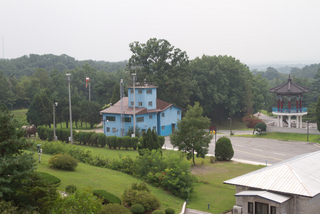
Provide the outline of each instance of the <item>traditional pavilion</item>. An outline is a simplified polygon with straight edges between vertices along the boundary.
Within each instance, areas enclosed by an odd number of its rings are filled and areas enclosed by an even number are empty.
[[[273,107],[272,109],[272,113],[277,116],[277,127],[283,127],[284,117],[285,116],[289,117],[288,118],[288,127],[291,128],[293,124],[292,123],[292,122],[296,124],[296,128],[302,128],[302,116],[307,114],[307,109],[306,107],[302,107],[302,94],[311,91],[310,89],[303,86],[297,84],[293,82],[289,75],[288,81],[287,82],[275,87],[270,89],[269,92],[278,94],[277,95],[277,107]],[[283,101],[285,97],[286,97],[288,101],[288,105],[286,109],[283,106]],[[291,100],[296,100],[296,106],[294,107],[291,106]],[[297,117],[295,121],[290,118],[293,116]]]

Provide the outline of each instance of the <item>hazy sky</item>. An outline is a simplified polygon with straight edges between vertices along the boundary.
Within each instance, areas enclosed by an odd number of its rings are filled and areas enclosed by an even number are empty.
[[[0,58],[3,58],[3,48],[5,58],[15,58],[31,54],[47,54],[51,53],[57,55],[66,54],[79,60],[90,59],[94,60],[117,61],[128,60],[131,55],[129,48],[129,43],[136,41],[144,43],[151,38],[166,39],[174,46],[188,53],[189,59],[206,55],[225,55],[232,56],[245,63],[254,63],[288,61],[320,63],[320,0],[287,1],[281,0],[231,0],[200,0],[196,1],[186,0],[112,0],[63,0],[1,0],[0,9],[0,25],[1,47]]]

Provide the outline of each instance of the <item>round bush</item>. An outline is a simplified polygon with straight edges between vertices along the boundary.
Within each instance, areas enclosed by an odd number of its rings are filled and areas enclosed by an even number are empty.
[[[165,208],[165,214],[175,214],[175,210],[171,208],[167,208],[166,210]]]
[[[264,122],[260,122],[256,124],[254,128],[254,130],[260,130],[260,134],[262,131],[266,131],[267,126]]]
[[[230,139],[226,137],[222,137],[217,140],[215,150],[215,155],[218,160],[231,160],[234,154],[234,152]]]
[[[78,188],[74,185],[67,185],[65,189],[67,193],[74,193],[77,189]]]
[[[141,204],[137,204],[139,203],[132,205],[130,209],[130,211],[134,214],[143,214],[145,211],[145,209],[143,205]]]
[[[103,133],[99,133],[98,136],[98,144],[102,147],[104,147],[106,144],[106,140],[107,138],[105,134]]]
[[[51,157],[49,160],[49,165],[50,165],[55,168],[65,170],[74,171],[78,164],[78,161],[74,158],[67,154],[56,154],[58,155],[51,156]]]
[[[132,214],[132,212],[127,208],[122,205],[118,204],[108,204],[104,206],[103,206],[100,212],[98,213],[101,214],[116,214],[114,213],[121,214]]]
[[[155,210],[151,213],[154,214],[166,214],[164,211],[160,210]]]

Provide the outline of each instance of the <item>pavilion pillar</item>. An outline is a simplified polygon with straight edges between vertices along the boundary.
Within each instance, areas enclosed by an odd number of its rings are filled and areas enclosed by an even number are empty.
[[[299,104],[299,97],[297,95],[296,102],[296,111],[298,114]]]
[[[281,101],[281,108],[280,106],[281,109],[281,113],[283,109],[283,100],[282,95],[280,99]]]
[[[291,115],[288,115],[288,120],[289,118],[288,123],[288,127],[291,128]]]
[[[302,96],[300,95],[301,96],[300,99],[300,112],[302,112]]]
[[[280,95],[277,95],[277,104],[278,112],[280,112]]]
[[[288,106],[289,112],[287,113],[291,113],[291,96],[288,96]]]
[[[280,127],[283,127],[283,116],[281,114],[280,119]]]
[[[299,122],[299,117],[300,116],[296,115],[296,128],[299,128],[300,123]]]
[[[302,114],[300,117],[300,128],[304,128],[302,126]]]
[[[280,127],[280,117],[281,116],[277,115],[277,127]]]

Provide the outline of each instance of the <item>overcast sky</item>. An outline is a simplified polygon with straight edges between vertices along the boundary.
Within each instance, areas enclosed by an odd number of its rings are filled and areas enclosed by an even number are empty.
[[[144,43],[151,38],[166,39],[174,46],[186,52],[190,59],[207,55],[225,55],[232,56],[244,63],[283,62],[297,62],[320,63],[320,0],[299,1],[291,0],[266,0],[200,0],[196,1],[186,0],[92,0],[88,1],[84,0],[1,0],[0,13],[1,58],[11,59],[31,54],[53,54],[57,55],[66,54],[79,60],[89,59],[115,62],[130,59],[129,43],[136,41]]]

